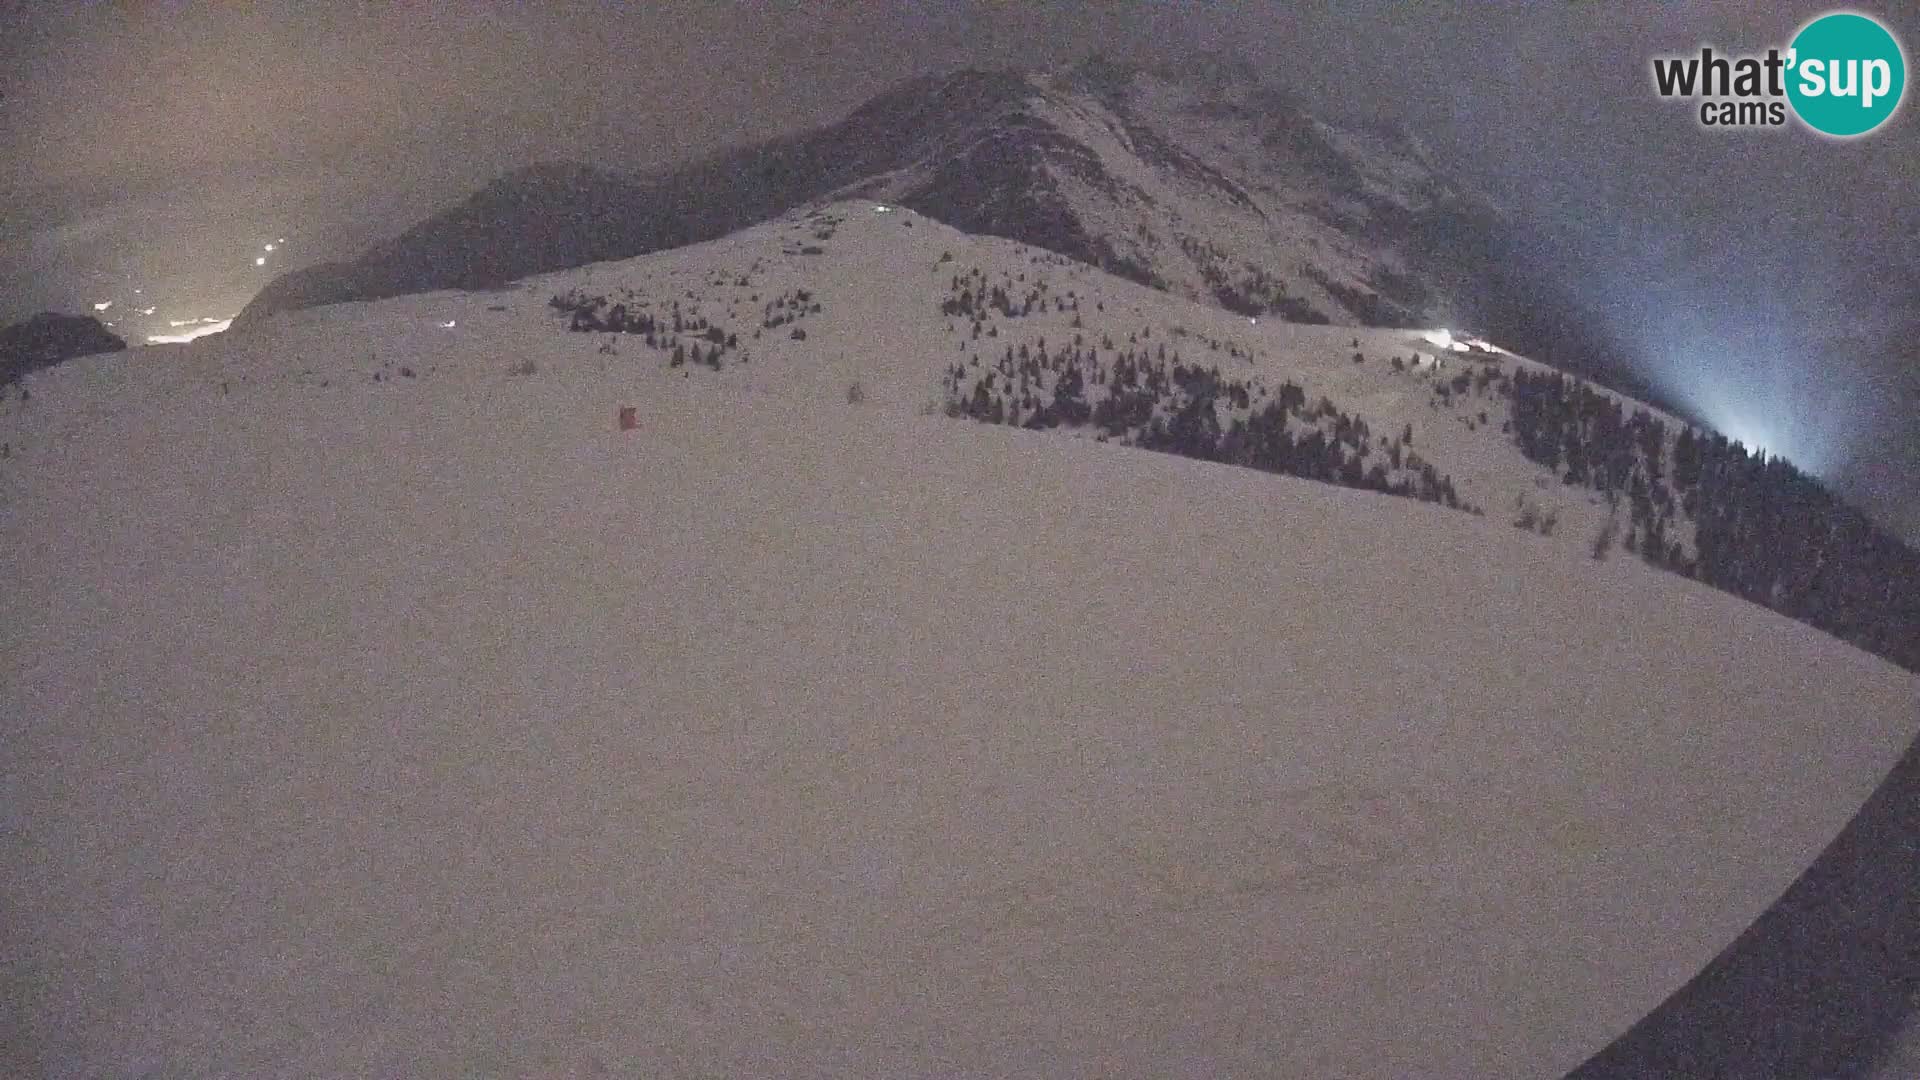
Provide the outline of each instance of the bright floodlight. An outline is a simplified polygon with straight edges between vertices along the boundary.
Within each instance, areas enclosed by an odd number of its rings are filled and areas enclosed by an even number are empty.
[[[264,256],[256,257],[255,262],[256,266],[264,266],[266,260]]]
[[[1741,444],[1749,450],[1764,457],[1774,456],[1772,445],[1774,441],[1773,433],[1763,425],[1752,422],[1742,416],[1731,416],[1723,419],[1718,425],[1728,438]]]
[[[263,246],[265,251],[270,252],[275,251],[275,244],[269,243]]]

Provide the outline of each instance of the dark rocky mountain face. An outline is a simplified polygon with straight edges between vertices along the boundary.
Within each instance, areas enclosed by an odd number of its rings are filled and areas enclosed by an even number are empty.
[[[0,385],[8,384],[33,371],[52,366],[75,357],[124,350],[127,342],[105,329],[98,320],[91,317],[44,312],[0,330]]]
[[[826,128],[720,153],[661,173],[630,177],[583,165],[545,165],[517,171],[351,262],[312,267],[276,279],[241,314],[243,324],[278,311],[448,288],[486,288],[534,274],[709,240],[815,200],[856,196],[893,201],[970,232],[1007,237],[1067,255],[1135,281],[1242,313],[1339,324],[1397,325],[1469,321],[1498,307],[1494,234],[1505,227],[1504,217],[1407,134],[1338,127],[1315,120],[1240,64],[1207,58],[1178,71],[1095,60],[1051,76],[972,70],[903,83]]]

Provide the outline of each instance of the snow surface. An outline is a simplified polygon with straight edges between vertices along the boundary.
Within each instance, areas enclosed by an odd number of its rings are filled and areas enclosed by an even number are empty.
[[[1,417],[0,538],[13,613],[0,628],[0,852],[11,1065],[24,1075],[1012,1075],[1556,1076],[1579,1064],[1686,981],[1779,895],[1846,822],[1916,733],[1917,679],[1805,626],[1630,559],[1596,563],[1500,519],[1091,442],[919,414],[955,350],[937,310],[956,253],[1014,272],[1037,255],[861,205],[821,256],[779,255],[798,218],[676,253],[572,272],[497,294],[443,294],[309,311],[194,343],[87,359],[37,374]],[[753,260],[762,301],[798,283],[824,298],[804,343],[770,329],[727,371],[672,371],[625,336],[611,357],[543,306],[562,285],[633,286],[718,314]],[[1357,378],[1369,365],[1310,367],[1329,328],[1258,326],[1071,269],[1115,317],[1217,318],[1317,379]],[[732,326],[757,327],[760,307],[738,296]]]

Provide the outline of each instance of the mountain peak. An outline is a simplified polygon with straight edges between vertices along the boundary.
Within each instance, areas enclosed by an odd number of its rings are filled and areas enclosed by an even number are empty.
[[[533,274],[706,241],[811,203],[845,197],[887,199],[970,232],[1016,239],[1172,293],[1246,314],[1345,324],[1413,325],[1456,312],[1474,270],[1430,240],[1463,231],[1440,217],[1461,212],[1461,187],[1414,143],[1321,124],[1266,81],[1247,57],[1222,49],[1172,63],[1092,54],[1061,73],[1033,74],[1002,68],[968,68],[906,80],[865,102],[836,124],[718,153],[645,176],[626,176],[585,162],[543,162],[506,174],[461,204],[374,248],[350,265],[311,270],[274,282],[242,314],[243,323],[277,310],[447,288],[488,287]]]

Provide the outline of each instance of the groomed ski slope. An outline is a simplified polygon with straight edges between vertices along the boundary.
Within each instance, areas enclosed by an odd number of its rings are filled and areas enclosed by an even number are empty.
[[[33,401],[9,403],[0,523],[10,616],[0,624],[0,860],[8,1070],[23,1075],[985,1075],[1560,1076],[1683,984],[1778,896],[1844,824],[1916,733],[1920,680],[1818,632],[1632,559],[1597,563],[1491,517],[1075,439],[923,416],[858,352],[826,374],[680,373],[597,358],[591,335],[440,333],[435,304],[463,304],[460,324],[532,293],[333,307],[242,336],[79,361],[33,377]],[[882,387],[864,405],[833,397],[848,377]],[[536,374],[507,376],[509,358],[538,356]]]

